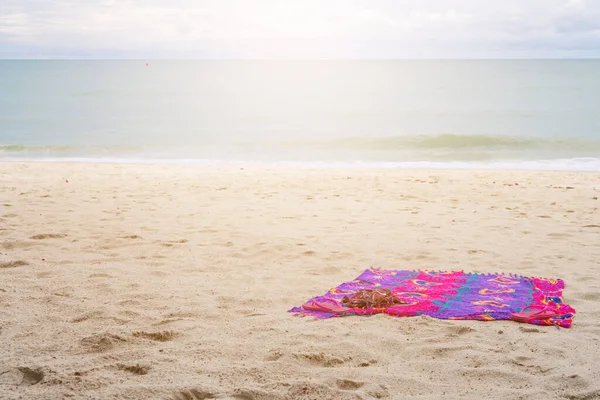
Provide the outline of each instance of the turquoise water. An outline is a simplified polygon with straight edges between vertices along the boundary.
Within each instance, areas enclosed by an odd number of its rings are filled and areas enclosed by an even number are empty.
[[[600,60],[337,61],[148,61],[121,61],[0,61],[0,160],[24,159],[175,162],[360,163],[366,165],[411,166],[478,166],[600,170]]]

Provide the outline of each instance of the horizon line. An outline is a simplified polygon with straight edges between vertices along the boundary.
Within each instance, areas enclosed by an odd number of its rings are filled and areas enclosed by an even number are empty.
[[[596,57],[313,57],[245,57],[146,57],[70,57],[66,56],[48,57],[4,57],[0,56],[0,61],[447,61],[464,61],[462,60],[483,61],[491,60],[498,61],[525,61],[529,60],[548,61],[577,60],[600,60],[600,56]]]

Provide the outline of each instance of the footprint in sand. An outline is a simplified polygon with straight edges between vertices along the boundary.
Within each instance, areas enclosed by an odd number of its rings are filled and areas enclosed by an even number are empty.
[[[346,362],[344,359],[330,355],[327,355],[323,353],[308,353],[304,354],[294,354],[294,358],[305,361],[313,365],[324,367],[332,367],[344,364]]]
[[[172,396],[172,400],[203,400],[212,399],[216,398],[216,395],[206,391],[198,389],[188,389],[186,390],[182,390],[177,392]]]
[[[349,400],[356,400],[365,398],[362,393],[335,388],[322,384],[317,384],[305,381],[292,384],[287,394],[284,398],[297,399],[326,399]],[[381,398],[388,396],[382,392],[378,392],[377,397],[374,398]],[[369,397],[373,398],[374,396]]]
[[[336,385],[339,389],[346,390],[356,390],[364,386],[364,382],[359,382],[347,379],[339,379],[336,381]]]
[[[586,301],[593,301],[595,302],[600,300],[600,293],[594,292],[585,292],[578,295]]]
[[[164,342],[172,340],[178,335],[176,332],[172,331],[147,332],[144,331],[136,331],[131,333],[134,337],[143,338],[149,339],[155,341]]]
[[[153,324],[154,325],[161,325],[168,324],[174,322],[185,320],[193,319],[197,317],[197,315],[192,313],[170,313],[165,315],[164,315],[162,320]]]
[[[78,323],[86,321],[90,319],[97,319],[103,317],[104,313],[100,311],[93,311],[88,313],[87,313],[77,317],[73,318],[70,322],[74,323]]]
[[[138,365],[140,364],[133,365],[117,364],[117,368],[120,370],[124,371],[129,372],[136,375],[145,375],[149,373],[150,367],[148,366]]]
[[[181,240],[177,240],[167,241],[160,244],[164,247],[172,247],[177,244],[183,244],[188,242],[188,240],[186,239],[179,239]],[[228,245],[232,242],[228,242],[227,246]]]
[[[15,260],[17,261],[0,262],[0,269],[9,268],[14,268],[22,266],[26,266],[30,264],[25,261],[21,260]]]
[[[368,367],[374,365],[378,363],[379,362],[375,359],[367,360],[366,359],[358,361],[357,366],[360,367]]]
[[[470,332],[474,332],[476,330],[472,328],[467,326],[453,326],[455,327],[450,327],[446,330],[449,332],[450,336],[458,336],[463,335]]]
[[[274,362],[272,361],[277,361],[284,356],[283,352],[282,352],[279,350],[273,350],[265,357],[265,361],[269,361]]]
[[[24,248],[31,247],[37,245],[37,243],[36,242],[26,241],[6,241],[2,243],[0,243],[0,248],[4,249],[5,250],[10,250]]]
[[[56,234],[50,233],[52,234],[39,234],[31,236],[30,239],[37,240],[54,239],[59,238],[63,238],[67,236],[68,235],[62,234]]]
[[[546,236],[552,237],[565,238],[573,237],[574,235],[566,233],[556,233],[552,232],[554,233],[550,233]]]
[[[528,333],[547,333],[535,328],[518,327],[521,332]]]
[[[113,349],[117,345],[126,342],[126,339],[117,335],[105,333],[90,336],[82,339],[80,343],[86,350],[87,352],[94,353],[99,353],[106,352]]]
[[[88,278],[110,278],[114,276],[104,273],[94,273],[96,274],[92,274],[88,275]]]
[[[0,384],[26,386],[34,385],[42,381],[45,375],[41,369],[33,369],[26,367],[19,367],[0,372]]]
[[[426,353],[429,354],[435,358],[441,358],[453,356],[454,353],[469,350],[469,346],[439,346],[437,347],[430,347],[425,350]]]

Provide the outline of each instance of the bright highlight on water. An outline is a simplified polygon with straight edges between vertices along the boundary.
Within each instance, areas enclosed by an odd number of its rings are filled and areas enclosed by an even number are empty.
[[[428,166],[600,170],[600,60],[462,61],[150,61],[0,61],[0,160],[71,160],[204,163],[221,162],[308,163],[402,166]]]

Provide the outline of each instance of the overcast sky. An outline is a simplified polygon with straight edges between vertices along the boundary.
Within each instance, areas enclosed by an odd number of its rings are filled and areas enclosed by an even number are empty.
[[[262,0],[0,0],[0,58],[312,58],[600,58],[600,0]]]

